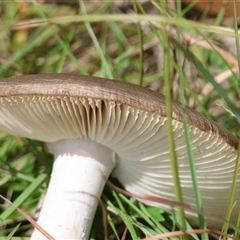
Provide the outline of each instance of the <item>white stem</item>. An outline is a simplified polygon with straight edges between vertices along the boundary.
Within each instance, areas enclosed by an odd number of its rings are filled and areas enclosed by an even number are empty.
[[[78,139],[71,139],[67,140],[62,140],[55,143],[53,145],[55,160],[50,182],[44,203],[37,223],[56,239],[88,239],[89,231],[90,233],[92,223],[98,203],[96,198],[100,197],[107,178],[112,171],[115,165],[114,161],[112,159],[112,151],[106,147],[90,140]],[[46,239],[39,231],[35,229],[32,235],[31,239]]]

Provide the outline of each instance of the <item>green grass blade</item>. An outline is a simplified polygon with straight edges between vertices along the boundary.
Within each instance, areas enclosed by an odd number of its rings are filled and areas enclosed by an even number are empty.
[[[234,205],[234,201],[236,185],[239,171],[240,163],[240,143],[239,141],[238,150],[238,155],[237,155],[235,167],[233,175],[232,182],[231,186],[229,199],[227,212],[226,217],[226,221],[230,221],[232,211],[234,211],[233,207]],[[228,223],[225,223],[223,227],[223,232],[228,233],[229,225]]]
[[[15,227],[14,228],[11,232],[6,238],[6,240],[11,240],[13,236],[18,229],[21,224],[20,223]]]
[[[239,37],[238,31],[239,33],[239,28],[237,18],[237,12],[236,1],[238,0],[234,0],[232,1],[233,7],[233,13],[234,23],[235,39],[236,49],[237,53],[238,67],[238,77],[240,80],[240,43],[239,39],[238,35]]]
[[[236,226],[237,226],[238,229],[235,229],[234,236],[238,238],[240,238],[240,229],[239,231],[240,227],[240,212],[239,214]]]
[[[36,178],[34,182],[30,184],[22,194],[18,197],[17,197],[13,203],[13,205],[9,206],[0,216],[0,221],[2,221],[8,218],[16,209],[16,207],[18,207],[36,190],[46,179],[47,175],[43,173]]]
[[[74,35],[74,29],[71,29],[68,34],[67,37],[67,41],[65,43],[66,48],[62,49],[61,57],[60,58],[57,64],[54,72],[59,73],[63,72],[62,71],[62,67],[63,69],[64,62],[66,58],[68,50],[67,52],[68,47],[69,49],[70,43]]]
[[[239,123],[240,123],[240,112],[238,108],[236,106],[230,99],[226,93],[220,85],[216,82],[211,74],[202,64],[188,49],[186,49],[179,44],[179,43],[175,41],[176,46],[181,50],[189,61],[193,63],[200,73],[202,74],[206,81],[210,82],[214,87],[214,88],[221,98],[224,99],[230,110],[236,117]]]
[[[112,220],[111,216],[109,214],[107,215],[108,223],[110,226],[113,232],[115,237],[116,237],[117,240],[121,240],[120,239],[118,235],[117,231]]]
[[[28,237],[11,237],[11,240],[30,240],[30,238]],[[6,240],[6,237],[0,237],[0,240]]]
[[[189,130],[186,117],[185,118],[183,124],[184,128],[184,132],[187,149],[188,159],[189,159],[189,163],[191,174],[191,176],[193,187],[195,198],[196,206],[198,210],[198,211],[203,212],[203,206],[200,191],[198,185],[197,177],[195,167],[194,158],[191,146],[191,141],[189,133]],[[206,222],[204,216],[201,214],[199,214],[198,217],[199,223],[199,227],[202,229],[206,229]],[[202,239],[206,239],[205,240],[209,239],[207,234],[206,233],[202,235]]]
[[[144,78],[144,58],[143,41],[143,35],[140,22],[138,22],[137,25],[137,29],[138,35],[140,42],[140,48],[139,65],[139,74],[140,72],[139,81],[139,85],[142,86],[143,86]],[[135,13],[138,14],[138,5],[141,5],[136,3],[138,2],[136,1],[132,1]]]
[[[140,217],[141,215],[146,222],[148,218],[148,224],[150,221],[151,225],[149,224],[149,225],[153,227],[151,228],[156,230],[158,234],[161,233],[166,233],[169,231],[161,224],[160,223],[160,222],[156,220],[156,216],[155,218],[149,210],[149,207],[146,207],[144,204],[140,203],[139,202],[140,208],[140,210],[138,210]],[[155,211],[160,210],[156,207],[154,207]],[[172,240],[176,240],[178,239],[173,237]]]
[[[172,129],[172,114],[171,93],[170,68],[170,65],[171,59],[169,42],[168,40],[167,25],[163,25],[162,36],[162,41],[164,52],[164,76],[166,101],[167,117],[167,123],[168,139],[169,143],[170,155],[172,170],[174,186],[175,195],[178,202],[183,202],[182,192],[180,182],[178,166],[178,162],[175,149],[174,137]],[[182,207],[178,207],[178,212],[180,220],[180,227],[182,230],[186,229],[185,218],[184,210]],[[163,7],[165,14],[166,12],[166,1],[162,1],[162,9]]]
[[[138,238],[138,236],[136,232],[132,223],[132,221],[130,217],[128,215],[119,197],[122,194],[116,194],[114,191],[112,192],[115,199],[118,205],[121,210],[121,212],[122,218],[130,234],[132,239],[136,239],[137,240]]]
[[[184,135],[186,143],[188,157],[190,170],[194,193],[196,204],[197,210],[201,212],[203,212],[203,208],[201,196],[198,184],[195,166],[194,158],[191,146],[191,141],[189,133],[189,129],[186,115],[184,115],[183,128],[184,126]],[[184,83],[186,80],[181,70],[179,68],[178,71],[181,80],[180,81],[180,97],[184,109],[185,104],[184,89]],[[199,225],[201,229],[205,229],[206,227],[206,223],[205,219],[203,215],[199,214],[198,217],[199,221]],[[207,234],[203,234],[201,239],[208,240],[208,234]]]
[[[31,39],[29,40],[27,44],[23,47],[11,57],[8,59],[9,63],[16,62],[23,58],[28,53],[33,50],[36,46],[45,41],[52,35],[52,28],[50,27],[44,27],[40,29],[39,29],[38,33]],[[2,75],[12,66],[9,64],[1,64],[0,67],[0,75]]]
[[[48,20],[46,16],[42,10],[40,5],[34,0],[31,0],[32,3],[36,8],[38,12],[41,17],[42,18],[47,21],[47,24],[49,24],[51,29],[52,33],[55,37],[62,48],[67,54],[70,58],[76,65],[80,72],[85,75],[88,75],[88,73],[81,65],[74,55],[69,49],[67,44],[60,38],[57,32],[57,28],[55,26],[51,26],[49,21]]]
[[[98,53],[101,60],[102,65],[102,69],[105,69],[106,73],[106,76],[111,79],[113,78],[113,76],[110,69],[109,64],[108,64],[103,52],[99,44],[97,37],[96,37],[94,32],[89,22],[86,22],[84,23],[89,34]],[[80,5],[82,10],[82,14],[87,15],[87,14],[84,3],[83,1],[80,1]]]

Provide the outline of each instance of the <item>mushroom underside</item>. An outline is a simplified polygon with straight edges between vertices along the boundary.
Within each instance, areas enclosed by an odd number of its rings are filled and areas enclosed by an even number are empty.
[[[14,96],[0,98],[0,121],[1,129],[11,134],[49,142],[56,142],[63,139],[86,139],[105,146],[115,153],[116,165],[114,172],[116,176],[127,190],[138,196],[152,195],[175,200],[174,187],[172,180],[171,160],[169,158],[169,154],[167,131],[167,118],[156,113],[144,111],[118,102],[89,98],[78,97],[38,96]],[[193,125],[188,125],[191,142],[191,147],[193,152],[198,183],[202,198],[204,211],[208,213],[214,213],[217,217],[225,218],[237,153],[236,149],[223,139],[221,135],[213,131],[204,131]],[[184,134],[183,123],[173,119],[172,124],[175,142],[184,201],[195,208],[195,202]],[[232,216],[233,224],[236,221],[240,207],[239,199],[240,193],[240,175],[238,174],[236,185],[236,204]],[[215,227],[220,225],[213,219],[208,219],[208,227]],[[187,211],[190,219],[195,219],[196,215]],[[171,209],[170,205],[163,208]]]

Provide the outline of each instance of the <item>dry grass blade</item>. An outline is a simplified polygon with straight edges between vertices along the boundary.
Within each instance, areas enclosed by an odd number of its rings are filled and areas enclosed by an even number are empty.
[[[35,28],[40,26],[44,26],[48,25],[48,22],[44,19],[34,19],[32,20],[20,21],[20,22],[13,24],[10,28],[10,29],[15,30],[25,29],[28,28],[28,29],[31,28]]]
[[[202,38],[200,38],[194,37],[189,34],[185,32],[184,31],[183,36],[184,40],[190,45],[196,45],[202,47],[206,49],[213,50],[216,52],[231,65],[236,68],[238,67],[238,62],[235,56],[234,56],[229,52],[217,46],[217,45]]]
[[[131,23],[141,22],[141,24],[149,24],[149,22],[156,24],[161,24],[159,22],[163,23],[167,23],[169,25],[176,25],[182,27],[194,28],[199,29],[200,27],[203,32],[216,33],[223,32],[221,33],[230,36],[235,37],[236,35],[232,29],[216,26],[210,26],[188,20],[189,24],[187,27],[185,21],[180,21],[174,18],[167,18],[157,15],[152,14],[152,15],[123,14],[113,14],[115,15],[108,14],[100,15],[96,14],[96,15],[92,14],[90,18],[88,15],[73,15],[49,18],[48,20],[40,19],[36,19],[24,21],[21,21],[10,26],[4,28],[0,28],[0,31],[6,30],[10,28],[11,29],[15,29],[26,28],[26,26],[36,27],[39,26],[44,26],[50,24],[60,24],[60,25],[79,22],[104,22],[109,21],[124,22],[128,24]]]
[[[140,240],[152,240],[168,238],[173,237],[188,235],[193,234],[201,234],[205,233],[212,234],[216,235],[221,236],[227,237],[228,239],[239,240],[239,238],[238,238],[215,229],[193,229],[195,230],[177,231],[171,232],[157,235],[149,237],[142,239]]]
[[[188,45],[196,45],[202,47],[206,49],[213,50],[216,52],[231,65],[235,68],[239,67],[238,66],[238,61],[236,57],[229,52],[218,46],[212,42],[206,40],[201,37],[196,37],[190,34],[185,31],[181,31],[183,32],[181,33],[183,38]],[[175,28],[171,26],[168,27],[169,31],[169,35],[174,37],[178,36],[177,35]],[[152,22],[153,25],[158,28],[161,28],[161,24],[156,22]],[[146,22],[143,23],[146,24]]]

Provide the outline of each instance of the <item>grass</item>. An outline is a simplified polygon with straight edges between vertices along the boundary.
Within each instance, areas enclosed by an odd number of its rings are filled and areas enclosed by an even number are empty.
[[[199,15],[199,21],[194,21],[183,16],[183,12],[191,14],[192,8],[184,8],[178,3],[175,10],[170,10],[164,1],[150,1],[141,5],[137,0],[133,5],[121,2],[107,1],[81,1],[70,4],[40,4],[33,0],[29,4],[17,1],[1,1],[0,44],[0,78],[9,77],[14,75],[61,72],[71,72],[110,78],[152,87],[157,86],[157,90],[167,95],[168,109],[172,108],[168,99],[174,98],[204,114],[237,135],[240,120],[239,109],[239,63],[240,59],[239,46],[235,55],[229,53],[228,48],[216,43],[216,39],[230,37],[237,39],[234,44],[238,46],[240,34],[236,34],[236,19],[229,28],[218,25],[222,22],[223,11],[211,24],[207,23],[204,15]],[[45,151],[45,147],[42,143],[10,136],[1,131],[0,136],[0,194],[11,200],[16,205],[33,218],[38,211],[38,203],[47,188],[52,164],[52,156]],[[192,228],[185,222],[185,218],[181,204],[178,211],[180,218],[166,214],[162,209],[147,206],[123,195],[106,186],[102,198],[107,210],[108,239],[138,239],[159,234],[172,234],[179,229]],[[5,201],[0,201],[0,239],[29,239],[32,226],[23,216]],[[173,171],[177,201],[182,200],[178,177],[177,160],[174,150],[174,143],[170,123],[169,126],[169,136],[172,152]],[[198,186],[194,166],[194,158],[191,152],[191,144],[187,143],[197,209],[201,211],[201,196]],[[103,239],[104,233],[102,216],[102,212],[99,208],[95,218],[91,234],[91,239]],[[209,233],[198,235],[191,233],[188,239],[209,239]],[[204,228],[205,222],[203,217],[199,214],[199,225]],[[184,128],[186,141],[190,142],[187,132],[188,126],[185,122]],[[182,238],[178,232],[172,239]],[[117,181],[111,177],[112,182],[119,186]],[[229,204],[230,210],[233,202],[233,196]],[[228,231],[229,226],[225,225],[224,232]],[[239,237],[237,229],[234,234]],[[234,185],[231,193],[234,195]],[[227,72],[229,77],[224,76]]]

